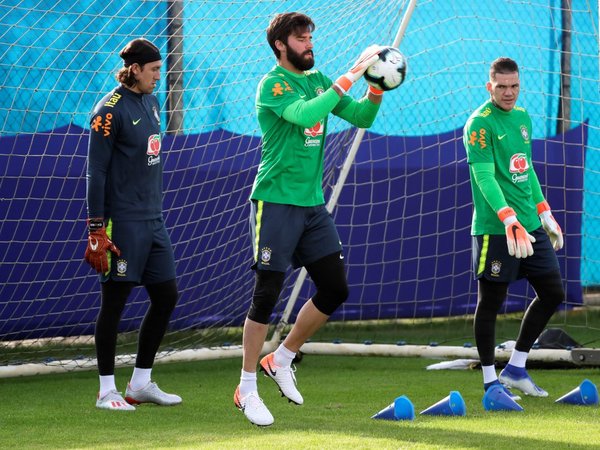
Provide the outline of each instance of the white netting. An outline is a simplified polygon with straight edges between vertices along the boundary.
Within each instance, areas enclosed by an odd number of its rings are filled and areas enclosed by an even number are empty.
[[[241,325],[251,297],[253,279],[247,223],[247,200],[260,156],[260,136],[254,110],[255,87],[275,61],[264,31],[274,13],[295,10],[309,14],[317,25],[314,38],[317,67],[332,78],[344,73],[365,46],[394,41],[407,1],[338,1],[333,8],[328,1],[133,1],[120,4],[11,0],[0,4],[0,168],[0,345],[3,364],[50,358],[86,358],[94,355],[91,336],[99,304],[99,283],[82,259],[85,246],[85,163],[91,107],[115,85],[114,74],[119,65],[118,51],[133,37],[146,36],[179,63],[167,75],[167,63],[157,95],[162,106],[163,123],[171,126],[180,118],[179,132],[165,136],[165,216],[175,249],[181,297],[162,350],[239,344]],[[400,47],[409,60],[407,80],[398,91],[387,93],[375,125],[366,133],[334,214],[344,243],[351,293],[349,301],[332,318],[337,321],[408,318],[415,321],[473,313],[476,300],[469,270],[471,201],[461,131],[467,116],[486,99],[485,83],[490,62],[498,56],[509,56],[520,62],[522,85],[521,101],[534,119],[534,157],[542,185],[568,239],[560,258],[571,308],[582,304],[581,285],[589,290],[600,284],[598,267],[600,167],[598,20],[598,3],[572,1],[570,39],[570,132],[556,135],[560,93],[563,14],[560,1],[485,1],[476,3],[419,1]],[[325,181],[329,196],[355,133],[340,119],[330,119]],[[145,291],[138,287],[128,302],[122,323],[119,354],[135,353],[135,333],[148,305]],[[534,294],[523,285],[514,287],[505,311],[521,311]],[[169,112],[168,92],[181,95],[181,103]],[[597,331],[599,325],[586,314],[581,328]],[[288,299],[297,272],[291,273],[282,299]],[[301,291],[299,305],[312,293],[308,282]],[[367,86],[361,81],[350,93],[359,97]],[[285,306],[283,301],[272,318],[277,323]],[[466,318],[457,336],[463,336],[470,322]],[[183,37],[179,47],[174,47],[173,35]]]

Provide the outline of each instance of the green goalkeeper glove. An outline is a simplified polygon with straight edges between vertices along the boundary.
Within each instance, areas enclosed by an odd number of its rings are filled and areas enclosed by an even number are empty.
[[[109,250],[118,256],[122,255],[120,251],[107,235],[103,220],[100,218],[95,218],[93,219],[88,219],[89,233],[87,247],[85,253],[85,260],[99,273],[105,273],[109,271],[108,252]]]
[[[537,204],[537,211],[543,227],[550,239],[553,247],[556,251],[562,249],[564,242],[561,228],[552,215],[549,203],[545,200]]]
[[[508,251],[509,255],[514,256],[517,258],[525,258],[534,254],[532,243],[536,242],[536,239],[527,232],[517,219],[515,211],[512,208],[508,207],[501,208],[497,213],[500,220],[504,223],[507,241]]]
[[[337,79],[334,84],[336,86],[344,93],[348,91],[356,81],[360,79],[368,68],[376,62],[379,58],[379,54],[382,48],[378,45],[372,45],[363,51],[353,66],[348,72]],[[381,95],[380,93],[375,95]]]

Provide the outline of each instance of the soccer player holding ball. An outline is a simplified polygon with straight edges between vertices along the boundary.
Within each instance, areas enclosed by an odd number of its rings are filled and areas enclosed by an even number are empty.
[[[383,91],[370,86],[367,94],[358,101],[345,94],[379,58],[380,46],[372,46],[366,49],[348,72],[333,81],[313,67],[315,63],[312,36],[315,26],[310,17],[294,12],[276,15],[267,27],[267,40],[278,62],[260,81],[256,98],[256,108],[263,141],[260,165],[252,188],[250,221],[254,259],[255,285],[252,301],[244,326],[243,339],[243,363],[240,382],[234,393],[234,403],[254,425],[269,426],[275,420],[258,394],[256,364],[276,383],[283,396],[299,406],[305,401],[297,388],[292,361],[303,343],[317,331],[347,298],[348,290],[341,243],[334,223],[326,208],[322,187],[324,152],[328,115],[332,113],[360,128],[370,127],[376,117],[382,98]],[[276,351],[258,360],[267,334],[270,316],[281,292],[286,271],[291,265],[295,268],[304,266],[316,287],[316,294],[303,305],[290,332]]]
[[[516,62],[508,58],[497,58],[491,65],[486,86],[491,98],[472,113],[465,125],[463,139],[469,165],[474,211],[472,224],[473,264],[474,275],[478,282],[478,301],[474,322],[474,334],[483,372],[484,390],[501,382],[509,395],[516,400],[521,398],[506,388],[515,388],[530,396],[545,397],[549,394],[533,382],[525,368],[529,351],[559,305],[565,297],[558,261],[555,252],[563,247],[563,238],[560,226],[556,222],[544,197],[532,163],[532,123],[527,110],[516,105],[520,89],[519,69]],[[506,297],[509,284],[521,278],[526,278],[537,294],[525,312],[517,339],[509,361],[498,377],[495,368],[495,327],[497,315]]]
[[[96,406],[101,409],[132,411],[138,403],[153,403],[161,405],[174,405],[182,402],[179,396],[163,392],[150,378],[155,356],[168,325],[170,317],[178,298],[173,250],[162,216],[162,188],[163,164],[161,148],[159,104],[153,92],[160,78],[161,56],[157,47],[146,39],[133,39],[119,53],[125,64],[116,75],[120,85],[109,93],[97,104],[92,113],[87,165],[87,199],[89,236],[84,258],[99,274],[101,285],[101,308],[96,322],[95,339],[100,385]],[[150,305],[141,325],[135,367],[124,398],[116,388],[114,372],[118,326],[127,298],[136,285],[144,285],[150,298]]]

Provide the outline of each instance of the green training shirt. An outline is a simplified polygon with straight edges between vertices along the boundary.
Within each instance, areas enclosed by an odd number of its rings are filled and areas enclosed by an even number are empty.
[[[325,203],[322,186],[324,151],[328,114],[333,113],[359,127],[364,128],[371,126],[379,108],[365,97],[358,102],[345,94],[342,98],[331,88],[333,82],[317,70],[307,71],[301,74],[291,72],[277,65],[263,77],[258,86],[256,98],[256,107],[258,120],[262,133],[262,148],[261,159],[251,194],[251,199],[300,206],[317,206]]]
[[[532,123],[529,115],[524,108],[516,106],[510,111],[505,111],[495,106],[491,101],[487,101],[470,115],[464,128],[463,139],[469,165],[474,210],[471,235],[494,234],[505,234],[505,227],[496,214],[501,207],[510,206],[515,210],[518,220],[529,233],[540,227],[540,221],[537,214],[536,204],[543,200],[541,189],[532,165],[531,152],[532,144]]]

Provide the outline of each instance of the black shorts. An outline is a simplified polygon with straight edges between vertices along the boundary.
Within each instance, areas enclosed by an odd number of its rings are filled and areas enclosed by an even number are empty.
[[[508,249],[505,235],[478,235],[472,237],[472,268],[475,280],[483,277],[487,280],[508,283],[519,279],[546,275],[551,272],[560,271],[558,260],[549,238],[544,229],[541,227],[530,233],[536,240],[532,245],[534,251],[533,255],[526,258],[516,258],[508,254]]]
[[[127,281],[142,285],[159,283],[171,280],[176,278],[174,256],[170,238],[162,218],[154,220],[128,221],[110,221],[107,228],[110,232],[111,240],[121,251],[121,255],[112,254],[110,261],[110,273],[101,276],[101,281],[106,281],[110,278],[116,281]]]
[[[285,272],[290,265],[296,268],[308,265],[328,255],[342,250],[341,242],[332,218],[324,205],[309,207],[304,207],[251,200],[250,227],[254,259],[253,269]]]

